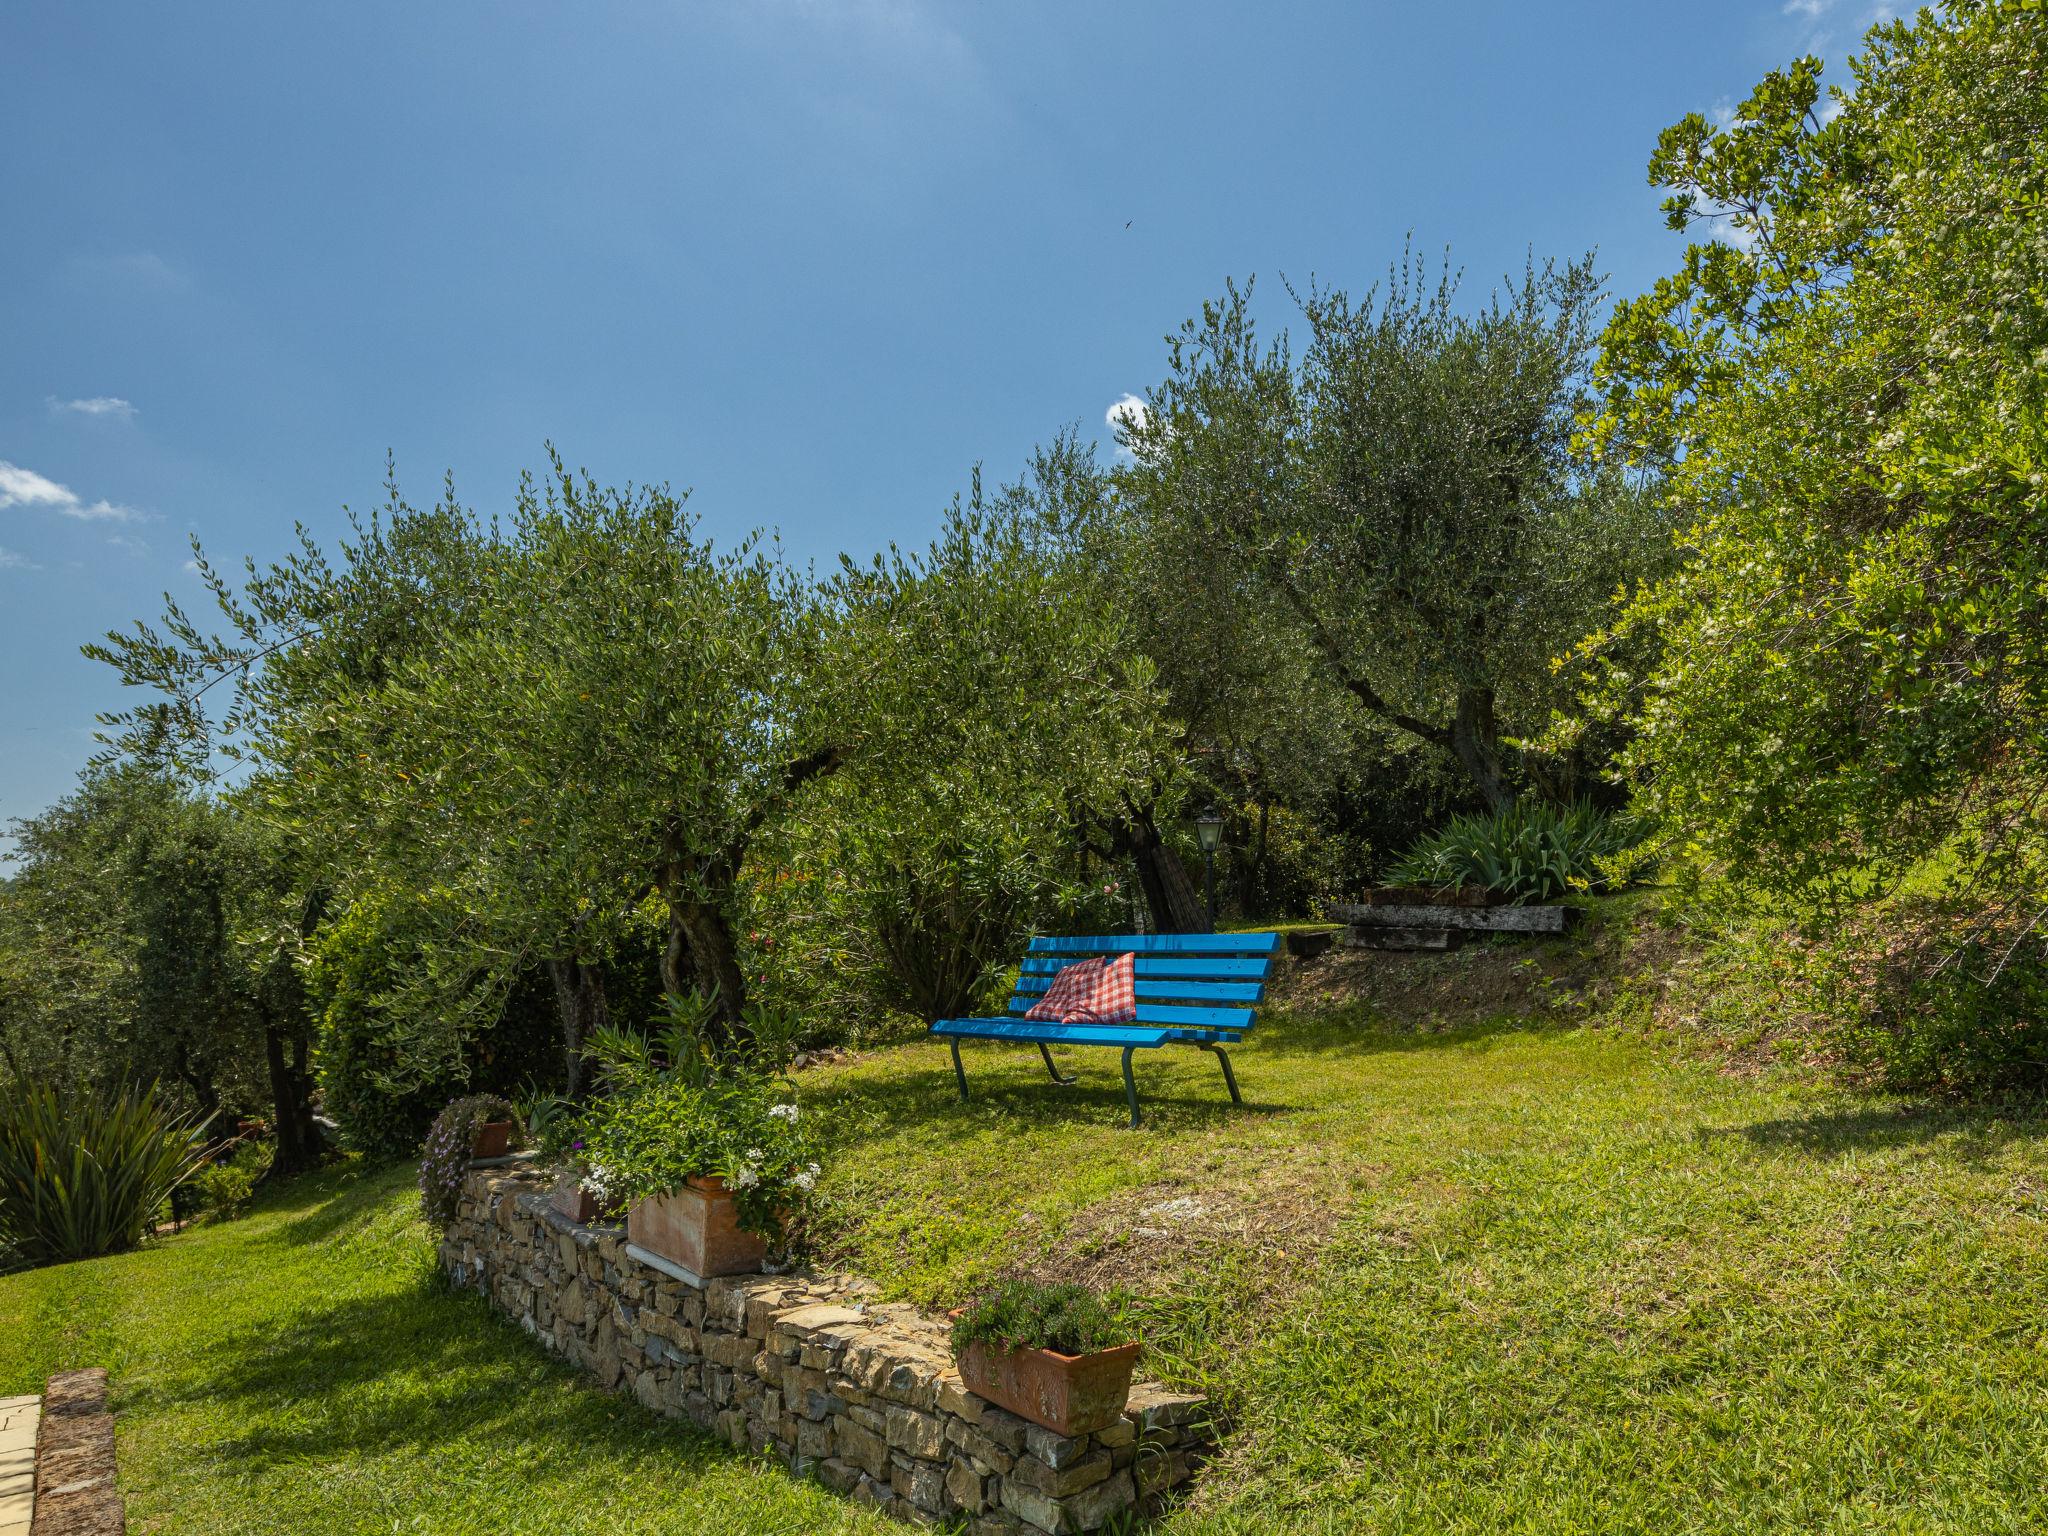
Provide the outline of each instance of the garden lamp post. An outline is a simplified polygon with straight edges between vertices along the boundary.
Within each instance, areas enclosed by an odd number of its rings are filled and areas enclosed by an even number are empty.
[[[1214,932],[1216,924],[1216,907],[1214,877],[1214,857],[1219,848],[1224,823],[1220,815],[1211,810],[1196,818],[1195,827],[1204,862],[1206,906],[1209,931]]]

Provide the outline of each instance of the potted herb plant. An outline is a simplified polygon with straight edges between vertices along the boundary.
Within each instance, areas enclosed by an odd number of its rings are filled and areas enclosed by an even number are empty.
[[[584,1130],[582,1182],[600,1197],[625,1200],[629,1242],[701,1278],[751,1272],[788,1246],[793,1222],[803,1209],[819,1173],[807,1128],[780,1084],[771,1079],[735,1075],[703,1082],[671,1079],[616,1094],[590,1112]]]
[[[504,1098],[494,1095],[470,1095],[453,1101],[440,1112],[429,1132],[423,1151],[420,1182],[423,1210],[429,1220],[444,1228],[454,1220],[464,1178],[473,1158],[502,1156],[509,1145],[512,1126],[512,1107]]]
[[[1140,1345],[1131,1339],[1113,1304],[1079,1285],[1045,1285],[1014,1278],[952,1314],[952,1344],[961,1378],[968,1391],[1059,1434],[1073,1437],[1107,1427],[1122,1416]]]

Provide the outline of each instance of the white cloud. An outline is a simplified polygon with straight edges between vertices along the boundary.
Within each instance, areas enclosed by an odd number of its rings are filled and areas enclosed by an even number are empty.
[[[102,521],[127,522],[139,520],[141,515],[132,509],[111,503],[103,499],[89,504],[79,503],[61,509],[65,515],[84,521]]]
[[[1836,0],[1786,0],[1783,10],[1783,14],[1803,17],[1809,20],[1816,20],[1831,8]]]
[[[196,559],[188,559],[183,562],[181,569],[187,574],[197,576],[203,574],[201,568]]]
[[[45,505],[61,507],[76,504],[78,498],[69,489],[30,470],[16,466],[0,459],[0,509],[17,505]]]
[[[1735,117],[1735,105],[1731,97],[1725,95],[1717,99],[1709,111],[1709,118],[1716,127],[1725,130],[1733,124]]]
[[[1126,393],[1110,405],[1105,413],[1105,422],[1120,439],[1129,432],[1143,428],[1150,420],[1150,411],[1146,403],[1136,395]]]
[[[134,510],[102,499],[88,504],[68,487],[28,469],[0,459],[0,509],[16,506],[45,507],[71,518],[86,521],[134,522],[143,516]]]
[[[35,570],[40,568],[18,552],[0,546],[0,570],[14,569]]]
[[[106,542],[111,546],[122,550],[132,556],[139,558],[148,556],[150,547],[147,542],[141,538],[124,534],[114,534],[107,537]]]
[[[130,420],[136,415],[136,408],[125,398],[106,396],[61,400],[51,397],[47,403],[53,412],[78,414],[93,417],[110,417],[122,420]]]

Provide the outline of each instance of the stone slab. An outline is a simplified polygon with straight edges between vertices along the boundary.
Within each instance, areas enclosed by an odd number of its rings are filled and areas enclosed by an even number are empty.
[[[698,1290],[705,1289],[707,1281],[686,1268],[650,1251],[628,1242],[623,1249],[625,1253],[637,1261]]]
[[[1326,910],[1331,919],[1355,927],[1442,929],[1559,934],[1566,932],[1576,909],[1558,905],[1541,905],[1468,908],[1445,906],[1371,906],[1332,903]]]
[[[26,1536],[33,1515],[35,1450],[40,1419],[40,1398],[36,1396],[0,1398],[0,1536]]]
[[[1417,929],[1413,928],[1382,928],[1361,926],[1345,929],[1343,941],[1345,948],[1393,951],[1426,951],[1447,952],[1461,947],[1465,936],[1465,930],[1446,928]]]

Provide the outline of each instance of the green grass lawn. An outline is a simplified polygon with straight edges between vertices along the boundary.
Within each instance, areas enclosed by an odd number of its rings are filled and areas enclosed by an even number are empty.
[[[2038,1531],[2048,1524],[2048,1117],[2032,1106],[1937,1108],[1825,1089],[1789,1071],[1731,1077],[1641,1027],[1639,997],[1577,986],[1590,946],[1570,940],[1547,948],[1335,962],[1354,974],[1323,1003],[1298,990],[1237,1057],[1248,1109],[1230,1111],[1213,1061],[1192,1052],[1139,1061],[1148,1127],[1125,1132],[1115,1052],[1080,1053],[1080,1086],[1052,1086],[1032,1053],[991,1046],[966,1051],[974,1102],[957,1103],[945,1050],[919,1043],[876,1051],[803,1079],[835,1142],[819,1238],[829,1256],[920,1302],[948,1303],[1010,1266],[1138,1288],[1157,1370],[1220,1396],[1238,1427],[1192,1504],[1159,1522],[1173,1536],[1243,1531],[1490,1532]],[[32,1388],[50,1368],[100,1361],[113,1369],[125,1484],[141,1531],[806,1531],[882,1529],[886,1523],[572,1381],[480,1305],[437,1289],[406,1172],[341,1172],[291,1185],[240,1222],[195,1231],[139,1254],[0,1280],[0,1394]]]

